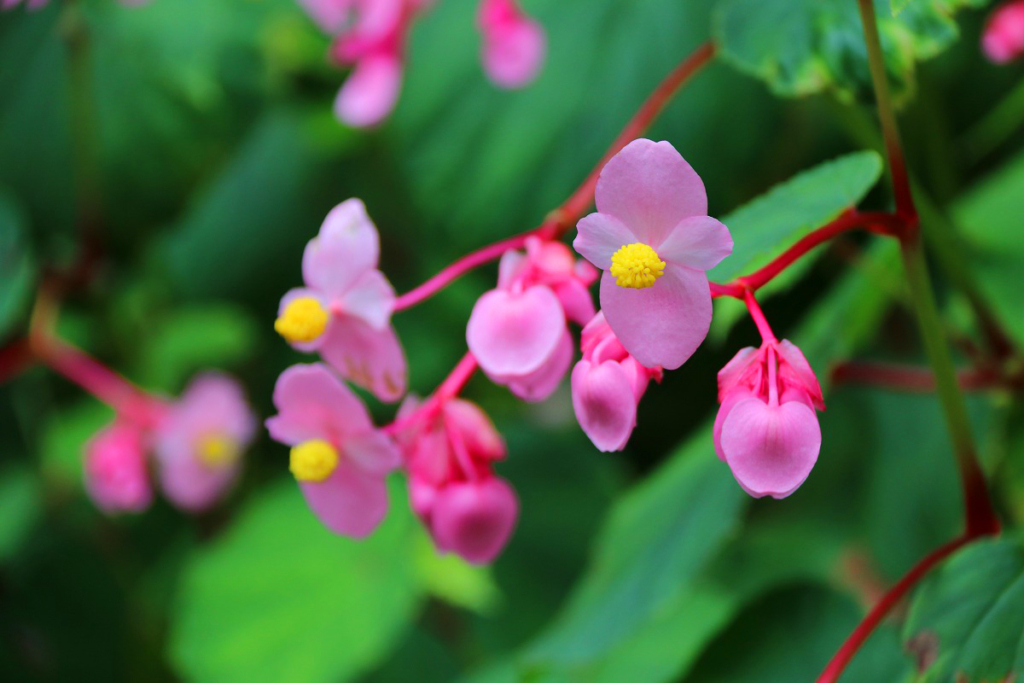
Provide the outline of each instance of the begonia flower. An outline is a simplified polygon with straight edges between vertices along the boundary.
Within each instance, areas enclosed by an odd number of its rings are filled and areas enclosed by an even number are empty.
[[[714,442],[717,455],[729,465],[736,480],[745,491],[755,497],[771,496],[780,499],[792,494],[806,479],[817,460],[821,443],[820,427],[815,411],[825,408],[820,386],[812,369],[799,349],[789,341],[772,339],[764,342],[760,348],[749,347],[741,350],[718,374],[720,408],[714,426]]]
[[[118,420],[95,435],[87,444],[84,468],[85,487],[91,499],[100,509],[109,514],[124,512],[138,513],[148,508],[152,501],[153,495],[149,474],[147,469],[145,436],[142,430],[127,421]]]
[[[422,406],[412,399],[408,399],[399,414],[400,421],[420,411],[419,418],[400,437],[407,463],[411,503],[414,511],[424,523],[440,551],[456,553],[471,563],[488,564],[501,552],[512,533],[518,514],[518,501],[511,486],[493,473],[493,463],[506,457],[506,446],[490,420],[477,405],[462,399],[449,399],[436,406]]]
[[[598,312],[582,331],[581,347],[583,356],[576,364],[571,375],[572,401],[577,419],[583,430],[598,449],[605,452],[621,450],[627,443],[636,425],[638,405],[651,379],[661,382],[662,368],[646,368],[628,353],[618,340],[602,313]]]
[[[498,287],[482,295],[474,307],[467,326],[467,344],[485,373],[496,383],[507,386],[517,396],[529,401],[543,401],[555,390],[570,367],[573,355],[572,340],[567,328],[567,320],[583,325],[593,317],[594,310],[588,287],[596,278],[596,273],[590,265],[577,260],[564,244],[532,238],[526,243],[526,252],[509,251],[503,256],[499,266]]]
[[[274,329],[297,349],[307,352],[317,352],[344,377],[369,390],[382,400],[395,402],[405,393],[407,370],[404,354],[390,322],[395,293],[387,279],[377,268],[379,253],[379,236],[361,200],[350,199],[333,208],[324,221],[318,236],[309,242],[304,252],[302,267],[305,287],[290,290],[281,301]]]
[[[729,231],[721,222],[707,215],[707,198],[702,180],[670,143],[638,139],[628,144],[603,167],[596,188],[596,211],[579,221],[574,248],[602,271],[600,301],[605,317],[626,351],[645,367],[678,368],[694,353],[708,333],[712,312],[710,290],[706,272],[731,253],[733,244]]]
[[[283,372],[276,383],[273,398],[278,414],[268,419],[266,425],[273,439],[291,447],[290,468],[310,508],[323,524],[334,533],[356,538],[368,536],[385,517],[388,507],[386,476],[401,464],[401,455],[389,437],[374,427],[363,403],[323,364],[293,365]]]
[[[496,84],[505,88],[522,88],[535,79],[543,63],[546,50],[546,39],[544,31],[538,23],[523,13],[516,0],[482,0],[478,14],[478,25],[483,38],[482,61],[486,74]]]
[[[1003,64],[1014,60],[1024,55],[1024,0],[1013,0],[998,7],[991,15],[987,21],[981,39],[982,48],[988,59],[997,64]]]
[[[179,399],[170,405],[155,431],[154,448],[161,486],[168,499],[180,508],[195,512],[207,509],[225,494],[239,474],[244,453],[255,435],[256,419],[238,382],[225,375],[210,372],[198,376],[192,380]]]

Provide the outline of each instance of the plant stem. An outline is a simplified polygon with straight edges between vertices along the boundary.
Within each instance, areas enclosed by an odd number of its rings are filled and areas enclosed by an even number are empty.
[[[754,322],[764,342],[775,342],[776,338],[751,290],[747,289],[744,293],[743,299]]]
[[[852,361],[836,365],[831,372],[832,385],[849,384],[858,384],[875,386],[900,391],[919,393],[933,393],[936,389],[935,375],[929,368],[906,366],[890,363],[859,361]],[[957,381],[962,390],[983,390],[1007,385],[1008,380],[991,369],[982,368],[975,370],[962,370],[957,373]]]
[[[393,310],[397,312],[414,306],[429,298],[468,271],[501,257],[506,251],[522,248],[529,237],[535,236],[545,240],[559,239],[574,226],[593,201],[598,178],[606,162],[650,126],[671,99],[685,83],[714,57],[715,47],[710,41],[700,46],[669,73],[659,84],[621,131],[600,161],[591,171],[584,181],[562,205],[550,213],[541,225],[531,230],[476,250],[456,261],[422,284],[397,298]]]

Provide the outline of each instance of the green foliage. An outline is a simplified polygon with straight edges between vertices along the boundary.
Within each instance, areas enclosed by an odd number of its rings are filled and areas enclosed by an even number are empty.
[[[41,498],[38,479],[26,467],[6,466],[0,473],[0,519],[4,520],[0,528],[0,567],[13,557],[41,514]]]
[[[82,479],[82,461],[88,440],[100,429],[112,422],[114,418],[114,411],[94,399],[86,399],[51,415],[46,426],[41,447],[42,473],[49,483],[59,490],[80,491]]]
[[[0,284],[0,338],[4,337],[11,327],[26,310],[31,298],[35,275],[35,265],[28,242],[24,218],[18,210],[13,200],[7,193],[0,191],[0,270],[3,274]]]
[[[422,590],[415,573],[411,513],[398,502],[403,497],[392,490],[392,499],[397,503],[385,523],[365,543],[339,538],[324,529],[309,511],[297,487],[291,482],[278,484],[259,494],[240,512],[234,527],[210,548],[196,554],[186,565],[177,601],[170,651],[184,676],[196,681],[292,681],[296,683],[350,680],[382,658],[401,635],[416,608]]]
[[[829,90],[845,98],[870,90],[870,78],[860,16],[856,0],[724,0],[715,21],[715,36],[725,58],[742,70],[765,81],[776,95],[801,96]],[[913,3],[882,0],[873,0],[888,76],[898,92],[906,94],[913,84],[916,62],[934,57],[949,47],[959,36],[953,16],[961,8],[984,5],[987,0],[918,0]]]
[[[916,680],[922,683],[956,679],[974,682],[1011,680],[1024,670],[1024,549],[1016,535],[1002,539],[977,542],[958,552],[927,578],[918,590],[912,603],[903,632],[907,648],[916,655],[923,671]]]

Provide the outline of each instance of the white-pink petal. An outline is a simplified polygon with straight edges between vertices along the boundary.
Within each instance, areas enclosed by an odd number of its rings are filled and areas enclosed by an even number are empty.
[[[360,318],[376,330],[382,330],[388,326],[393,308],[396,293],[387,278],[378,270],[371,270],[366,272],[354,282],[341,299],[340,304],[343,313]]]
[[[537,370],[550,357],[561,340],[565,327],[565,317],[558,298],[547,286],[533,286],[519,293],[497,290],[492,290],[482,295],[475,305],[467,327],[467,344],[483,370],[493,376],[521,376]]]
[[[726,226],[714,218],[707,216],[691,216],[680,221],[660,244],[653,245],[660,258],[664,261],[674,263],[698,270],[708,271],[733,252],[733,241]]]
[[[596,365],[587,360],[580,360],[574,367],[571,378],[573,408],[580,426],[596,447],[605,452],[622,450],[625,446],[636,424],[637,404],[632,384],[626,373],[617,362],[607,361]]]
[[[337,534],[355,538],[363,538],[369,535],[380,523],[386,515],[388,504],[385,477],[366,473],[353,464],[342,459],[329,478],[322,482],[300,482],[300,488],[310,508],[325,527]]]
[[[642,241],[619,219],[609,213],[590,213],[577,223],[578,233],[573,243],[574,249],[596,267],[607,271],[611,266],[611,257],[622,246]]]
[[[392,111],[397,101],[401,85],[403,68],[401,60],[397,55],[386,52],[378,55],[370,55],[359,60],[350,76],[340,90],[334,104],[334,110],[337,117],[346,124],[358,128],[372,127],[383,121]]]
[[[394,329],[390,326],[377,331],[361,319],[351,316],[341,316],[334,319],[326,332],[319,350],[324,360],[336,369],[341,376],[369,390],[382,401],[391,402],[399,400],[405,393],[407,386],[407,365],[404,353]]]
[[[336,206],[329,212],[322,225],[318,236],[308,243],[303,254],[302,270],[305,283],[310,287],[320,291],[329,298],[342,296],[352,284],[365,273],[376,268],[379,257],[379,236],[376,227],[369,217],[362,201],[352,198]]]

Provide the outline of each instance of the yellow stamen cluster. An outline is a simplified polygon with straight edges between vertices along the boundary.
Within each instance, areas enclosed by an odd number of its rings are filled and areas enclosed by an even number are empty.
[[[274,324],[274,329],[290,343],[304,343],[314,341],[325,331],[329,318],[328,313],[314,297],[298,297],[287,304],[281,316],[277,318]]]
[[[239,444],[234,439],[223,435],[210,435],[200,440],[198,447],[198,457],[209,468],[217,469],[230,466],[236,462],[240,454]]]
[[[328,442],[321,440],[311,440],[302,443],[292,448],[290,454],[290,470],[297,480],[307,482],[322,482],[330,476],[338,465],[339,455],[337,450]]]
[[[616,279],[616,284],[623,287],[640,289],[652,286],[663,273],[666,264],[659,257],[656,251],[648,245],[641,243],[636,243],[623,246],[612,255],[610,272]]]

